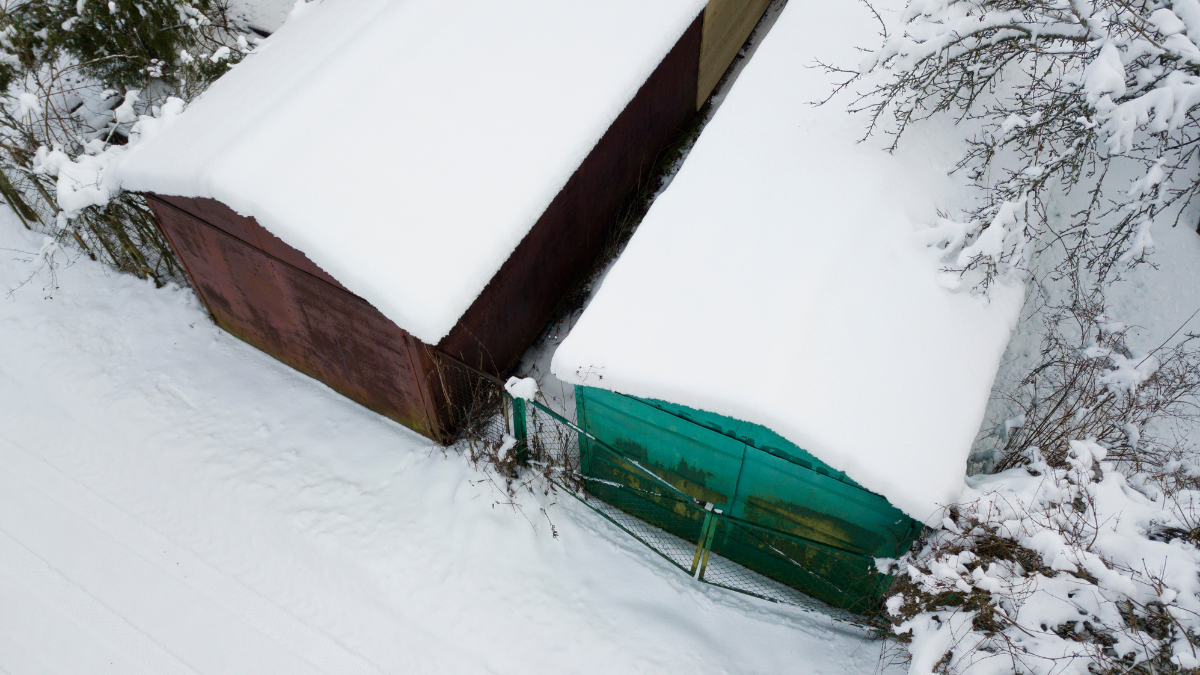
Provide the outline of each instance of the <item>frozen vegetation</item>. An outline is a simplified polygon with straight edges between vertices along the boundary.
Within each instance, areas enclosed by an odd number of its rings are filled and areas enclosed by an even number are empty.
[[[941,259],[947,287],[986,298],[1016,280],[1027,284],[1027,304],[994,390],[992,406],[974,455],[966,491],[944,510],[944,521],[895,566],[897,577],[885,615],[891,631],[908,642],[900,657],[910,661],[910,673],[1196,673],[1200,632],[1196,430],[1200,367],[1193,320],[1200,308],[1196,278],[1197,166],[1197,76],[1200,5],[1195,2],[915,0],[904,5],[874,4],[881,45],[858,63],[824,63],[827,72],[841,75],[872,138],[886,138],[898,152],[930,126],[953,121],[954,135],[966,141],[955,171],[976,187],[971,199],[943,212],[922,232]]]

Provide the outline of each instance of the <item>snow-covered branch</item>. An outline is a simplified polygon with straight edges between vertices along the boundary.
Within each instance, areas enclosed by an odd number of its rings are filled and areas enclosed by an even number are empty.
[[[1152,227],[1165,211],[1175,223],[1200,192],[1200,122],[1195,114],[1200,103],[1200,4],[1195,0],[912,0],[900,18],[901,30],[894,31],[851,73],[851,81],[867,85],[854,109],[869,114],[869,133],[892,134],[894,148],[911,124],[938,116],[952,116],[970,139],[958,168],[982,188],[982,199],[963,215],[964,236],[947,250],[947,266],[983,290],[999,276],[1034,269],[1056,275],[1085,272],[1099,283],[1142,261],[1153,249]],[[1019,228],[1011,215],[1018,207],[1025,211]],[[1033,245],[1027,252],[1018,231]]]
[[[911,657],[910,675],[941,672],[959,675],[1013,673],[1037,675],[1192,672],[1200,665],[1197,639],[1200,634],[1200,557],[1192,535],[1199,493],[1193,484],[1168,495],[1140,476],[1128,481],[1106,458],[1106,450],[1092,441],[1075,441],[1062,466],[1052,466],[1034,450],[1028,466],[972,479],[963,501],[947,514],[944,527],[926,540],[922,548],[899,561],[896,583],[886,609],[892,632],[906,640]]]

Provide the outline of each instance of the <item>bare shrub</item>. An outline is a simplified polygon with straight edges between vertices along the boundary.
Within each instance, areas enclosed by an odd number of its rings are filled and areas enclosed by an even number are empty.
[[[1108,449],[1108,458],[1119,463],[1126,472],[1161,471],[1178,451],[1177,438],[1162,435],[1172,430],[1169,422],[1195,423],[1200,412],[1200,354],[1193,333],[1141,355],[1133,354],[1126,340],[1129,327],[1107,318],[1101,297],[1076,294],[1067,305],[1044,308],[1040,313],[1042,343],[1039,361],[1013,389],[1001,393],[1018,413],[1002,423],[993,434],[991,470],[997,471],[1027,464],[1031,447],[1042,452],[1051,466],[1062,467],[1071,440],[1090,439]]]

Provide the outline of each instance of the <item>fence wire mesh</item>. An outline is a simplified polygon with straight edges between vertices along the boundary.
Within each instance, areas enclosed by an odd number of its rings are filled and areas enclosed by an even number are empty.
[[[815,608],[849,618],[811,595],[851,594],[834,586],[804,563],[806,555],[811,559],[812,542],[798,542],[784,534],[742,522],[688,496],[637,461],[595,439],[571,421],[538,402],[510,398],[497,380],[451,360],[438,373],[446,407],[443,416],[451,425],[450,441],[466,441],[474,460],[487,456],[503,470],[517,471],[517,464],[525,464],[684,572],[708,584],[775,602]],[[516,452],[498,456],[496,450],[507,445],[515,445]]]
[[[469,445],[498,447],[503,444],[506,433],[510,435],[511,403],[503,389],[495,379],[471,367],[440,354],[433,354],[437,367],[431,372],[429,385],[433,395],[440,440],[447,445],[463,442]]]
[[[577,498],[687,573],[709,584],[776,602],[806,606],[823,604],[785,582],[790,581],[806,589],[819,584],[825,592],[843,593],[771,542],[764,532],[758,532],[718,511],[712,511],[664,481],[646,467],[591,438],[587,438],[587,466],[580,480],[585,489],[574,494]],[[752,564],[753,569],[733,558]]]
[[[569,423],[535,403],[530,405],[512,406],[516,415],[524,411],[526,420],[525,429],[529,464],[542,471],[550,478],[573,494],[579,493],[583,488],[581,478],[579,434]]]
[[[657,527],[599,499],[584,493],[575,495],[582,501],[607,519],[682,570],[689,573],[691,564],[698,544],[693,541],[689,541]]]

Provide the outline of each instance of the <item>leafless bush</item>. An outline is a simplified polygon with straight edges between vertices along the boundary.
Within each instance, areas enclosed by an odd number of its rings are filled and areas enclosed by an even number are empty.
[[[1071,440],[1088,439],[1098,442],[1130,473],[1163,471],[1172,457],[1179,454],[1178,439],[1169,436],[1174,421],[1193,425],[1200,416],[1200,354],[1195,335],[1188,333],[1170,344],[1165,343],[1146,354],[1134,355],[1126,341],[1129,327],[1107,318],[1102,298],[1095,294],[1076,294],[1067,305],[1043,308],[1037,317],[1041,322],[1042,343],[1039,361],[1014,388],[1000,393],[1018,413],[1002,422],[994,432],[990,470],[998,471],[1027,463],[1031,447],[1040,450],[1052,466],[1062,466]]]
[[[934,664],[935,673],[970,673],[974,667],[984,672],[1040,673],[1154,674],[1198,672],[1172,659],[1179,650],[1195,653],[1200,646],[1194,613],[1155,598],[1168,598],[1171,591],[1161,571],[1107,563],[1103,568],[1135,580],[1148,591],[1137,597],[1125,596],[1089,612],[1082,601],[1072,617],[1057,624],[1033,623],[1021,610],[1037,601],[1070,603],[1078,592],[1096,592],[1100,581],[1081,566],[1070,571],[1048,567],[1039,553],[1016,542],[1021,533],[1005,531],[990,517],[973,512],[978,503],[963,506],[967,516],[958,518],[958,531],[942,530],[925,540],[923,550],[907,562],[909,568],[899,573],[889,595],[891,611],[878,617],[878,624],[898,639],[886,652],[884,663],[907,665],[912,659],[911,645],[922,633],[911,628],[924,617],[934,617],[933,630],[949,631],[946,651]],[[1051,528],[1068,533],[1068,544],[1088,552],[1099,527],[1093,503],[1084,496],[1038,514],[1030,530]]]
[[[445,447],[459,450],[502,497],[495,503],[521,513],[532,524],[518,496],[522,494],[536,494],[553,499],[561,488],[580,493],[578,441],[577,432],[529,402],[513,401],[496,378],[451,359],[438,358],[437,380],[445,401],[444,418],[450,426],[443,442]],[[519,440],[518,418],[525,421],[525,437]],[[556,538],[557,532],[542,506],[542,513]]]

